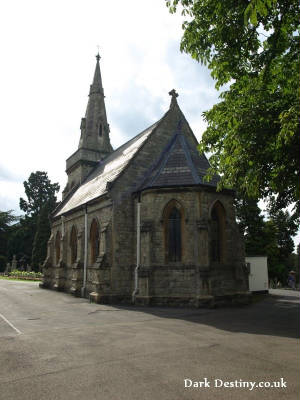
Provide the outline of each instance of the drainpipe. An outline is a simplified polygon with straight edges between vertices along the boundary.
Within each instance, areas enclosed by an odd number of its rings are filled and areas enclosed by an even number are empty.
[[[66,217],[62,216],[61,217],[61,225],[62,237],[64,237],[65,230],[64,227],[65,229],[64,218]]]
[[[138,196],[137,209],[137,251],[136,258],[135,277],[135,283],[134,290],[132,294],[132,302],[134,305],[136,297],[136,296],[138,292],[138,272],[140,265],[140,217],[141,198],[141,194],[139,192]]]
[[[84,224],[84,260],[83,279],[83,285],[81,289],[81,297],[85,297],[86,291],[87,270],[87,249],[88,245],[87,238],[87,230],[88,226],[87,215],[87,205],[85,205]]]

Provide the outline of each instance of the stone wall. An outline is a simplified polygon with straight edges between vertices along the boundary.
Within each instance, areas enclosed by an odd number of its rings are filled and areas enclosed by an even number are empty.
[[[79,296],[83,283],[84,247],[84,223],[85,225],[84,209],[80,209],[54,221],[53,220],[51,237],[48,243],[48,253],[47,258],[44,264],[44,286],[66,291]],[[104,199],[88,206],[87,211],[88,217],[87,221],[88,229],[88,246],[87,269],[87,292],[98,291],[102,290],[105,291],[110,290],[110,274],[109,272],[112,261],[111,235],[112,207],[112,202],[108,199]],[[99,256],[94,264],[91,263],[90,226],[95,218],[99,224],[100,235]],[[77,257],[74,263],[71,262],[70,240],[71,230],[74,225],[77,232]],[[61,234],[60,257],[56,263],[56,256],[55,241],[58,231]]]
[[[242,269],[244,262],[244,255],[242,241],[236,225],[233,204],[233,199],[231,195],[206,191],[202,189],[192,189],[182,188],[182,191],[168,189],[153,190],[142,195],[141,212],[142,233],[141,238],[141,251],[142,269],[151,270],[148,286],[148,295],[171,296],[206,295],[208,291],[204,282],[209,274],[209,293],[215,295],[220,295],[232,293],[238,290],[246,290],[245,282],[239,282],[237,278],[237,270]],[[183,246],[181,263],[171,263],[165,261],[165,246],[163,212],[165,208],[174,198],[183,207],[184,216],[182,231],[182,240]],[[226,212],[226,238],[224,263],[213,263],[210,258],[209,250],[210,244],[210,210],[217,199],[222,203]]]
[[[137,300],[144,304],[178,304],[197,305],[208,299],[230,295],[247,290],[247,280],[243,269],[244,261],[243,243],[235,221],[232,192],[226,191],[217,193],[212,187],[198,186],[143,191],[141,197],[141,265],[139,273],[139,292]],[[174,108],[160,123],[115,182],[110,187],[108,195],[99,199],[88,205],[88,247],[90,227],[93,219],[97,218],[101,228],[99,256],[94,264],[88,260],[86,295],[93,294],[95,301],[104,302],[130,301],[134,285],[134,269],[136,265],[137,197],[135,193],[142,183],[146,173],[153,164],[160,149],[164,148],[178,127],[178,121],[182,121],[181,131],[192,145],[196,146],[197,142],[179,108]],[[60,259],[56,263],[55,256],[55,240],[57,232],[62,230],[62,220],[58,219],[53,222],[51,237],[48,246],[48,255],[44,267],[44,286],[66,291],[79,295],[83,282],[84,248],[84,207],[68,214],[64,218],[64,234],[61,238]],[[182,262],[168,262],[166,256],[164,210],[171,201],[177,201],[182,210]],[[210,254],[212,233],[211,212],[213,206],[218,200],[224,209],[224,249],[221,262],[213,262]],[[76,262],[71,263],[70,234],[73,224],[77,228],[78,249]]]
[[[74,187],[80,185],[83,181],[88,175],[95,166],[95,163],[90,163],[87,161],[79,161],[74,167],[69,170],[68,171],[68,181],[66,186],[64,189],[62,196],[63,200]]]
[[[243,244],[236,224],[233,203],[233,196],[229,193],[217,193],[210,189],[202,187],[148,190],[141,194],[141,265],[139,273],[139,292],[137,300],[145,304],[197,305],[202,300],[210,296],[219,297],[230,295],[247,290],[247,284],[243,270],[244,260]],[[90,255],[89,231],[94,217],[98,220],[100,227],[100,243],[99,256],[94,264],[88,259],[86,294],[95,293],[98,302],[130,302],[134,284],[134,269],[136,265],[136,232],[137,198],[132,196],[116,197],[113,201],[107,198],[88,206],[88,254]],[[82,209],[64,217],[64,234],[61,238],[61,255],[57,264],[55,258],[55,239],[58,231],[62,232],[62,219],[53,221],[52,232],[48,247],[48,254],[44,271],[45,277],[44,282],[45,286],[79,295],[83,282],[84,246],[84,210]],[[167,262],[164,226],[164,210],[172,201],[176,201],[183,209],[182,234],[182,262]],[[216,201],[220,201],[225,210],[225,249],[223,263],[213,263],[210,256],[210,216],[211,210]],[[76,262],[72,264],[70,257],[70,233],[73,225],[77,227],[78,249]]]
[[[247,290],[247,280],[243,269],[244,261],[244,254],[243,243],[235,221],[235,213],[233,205],[233,196],[230,192],[224,193],[217,193],[211,189],[201,187],[193,188],[160,189],[143,192],[141,198],[141,267],[139,273],[139,298],[148,299],[148,303],[167,304],[169,299],[181,298],[187,304],[195,304],[198,297],[231,295],[238,292]],[[136,232],[137,198],[123,196],[123,200],[119,197],[114,204],[112,236],[113,241],[112,286],[113,290],[111,294],[121,298],[130,299],[134,284],[134,270],[136,263]],[[166,263],[163,213],[165,208],[172,200],[176,200],[182,206],[184,215],[182,229],[182,240],[183,244],[182,262]],[[213,263],[210,256],[210,211],[217,200],[222,203],[226,213],[225,238],[225,251],[223,263]]]

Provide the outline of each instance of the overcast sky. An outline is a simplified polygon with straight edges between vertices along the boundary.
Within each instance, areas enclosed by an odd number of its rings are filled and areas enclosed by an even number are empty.
[[[163,0],[106,0],[52,1],[19,0],[2,3],[0,22],[1,52],[0,97],[1,119],[0,182],[0,210],[14,209],[18,212],[19,197],[24,196],[23,183],[34,170],[47,171],[52,182],[59,182],[62,190],[66,183],[65,160],[77,149],[80,133],[80,122],[85,113],[88,97],[89,86],[92,80],[96,61],[95,56],[99,45],[101,60],[101,68],[112,145],[116,148],[157,120],[167,111],[170,102],[169,91],[175,87],[179,94],[178,101],[198,139],[205,128],[201,114],[216,102],[218,96],[208,70],[179,51],[182,17],[169,14]]]
[[[101,57],[100,62],[112,146],[116,148],[156,121],[167,111],[170,102],[169,91],[175,88],[179,94],[178,101],[198,140],[206,127],[201,114],[218,101],[218,93],[207,69],[179,51],[182,19],[181,15],[171,15],[165,5],[165,0],[44,0],[15,0],[2,3],[0,19],[1,62],[0,85],[1,133],[0,162],[0,210],[13,209],[19,215],[19,197],[24,196],[23,181],[27,179],[32,171],[47,171],[52,182],[59,182],[62,190],[66,183],[65,160],[77,149],[80,135],[80,122],[85,113],[89,89],[94,71],[98,45]]]

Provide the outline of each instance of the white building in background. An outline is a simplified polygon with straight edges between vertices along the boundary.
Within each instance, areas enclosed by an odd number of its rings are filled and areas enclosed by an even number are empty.
[[[249,292],[267,292],[269,289],[268,281],[268,277],[267,256],[252,256],[250,257],[246,257],[246,262],[249,269]]]

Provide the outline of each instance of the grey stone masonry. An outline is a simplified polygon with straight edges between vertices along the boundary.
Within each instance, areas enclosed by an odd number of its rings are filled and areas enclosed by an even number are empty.
[[[234,205],[234,190],[217,191],[218,176],[214,176],[209,184],[204,178],[209,167],[208,159],[197,151],[198,143],[188,123],[177,102],[177,94],[173,89],[170,108],[161,119],[113,152],[110,144],[98,55],[94,81],[91,86],[86,116],[82,121],[79,148],[67,161],[68,185],[64,193],[65,198],[52,217],[52,226],[44,268],[44,278],[42,287],[65,291],[77,295],[89,297],[91,301],[102,303],[135,303],[143,305],[158,305],[206,307],[227,303],[234,304],[247,303],[249,299],[247,271],[245,267],[244,244],[236,223]],[[137,267],[137,243],[140,243],[140,261]]]

